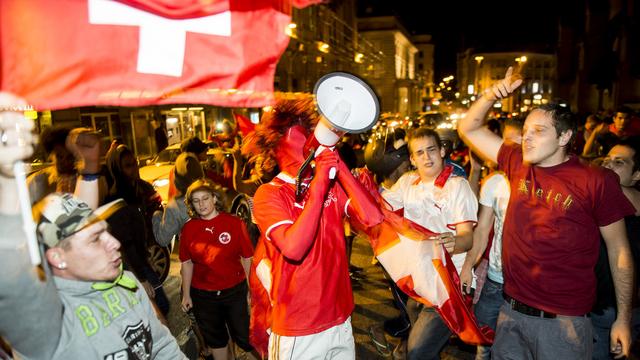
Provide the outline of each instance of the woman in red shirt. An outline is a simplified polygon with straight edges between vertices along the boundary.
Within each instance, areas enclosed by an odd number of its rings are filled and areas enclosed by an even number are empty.
[[[228,359],[228,329],[234,342],[245,351],[252,351],[248,338],[249,320],[247,300],[247,283],[253,250],[245,225],[239,218],[219,211],[219,197],[216,192],[213,183],[206,180],[197,180],[187,190],[185,201],[191,219],[185,223],[180,236],[180,252],[182,283],[182,306],[184,311],[193,310],[197,323],[201,330],[206,344],[215,360]]]

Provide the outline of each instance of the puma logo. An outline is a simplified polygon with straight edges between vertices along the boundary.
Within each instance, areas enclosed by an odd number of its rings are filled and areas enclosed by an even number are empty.
[[[214,227],[213,226],[209,228],[206,228],[205,226],[205,231],[209,232],[209,233],[213,234]]]

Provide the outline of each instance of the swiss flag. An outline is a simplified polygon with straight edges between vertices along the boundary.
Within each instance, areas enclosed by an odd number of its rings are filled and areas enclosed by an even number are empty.
[[[437,234],[405,218],[401,214],[387,210],[383,204],[384,200],[378,192],[377,187],[369,171],[358,171],[358,177],[360,181],[380,203],[385,220],[376,227],[361,229],[369,238],[375,256],[400,289],[415,300],[435,309],[452,332],[456,333],[463,342],[470,344],[491,344],[494,336],[493,330],[486,326],[480,327],[471,308],[472,298],[462,293],[458,273],[449,254],[443,246],[426,239]],[[453,167],[447,166],[435,181],[435,186],[442,187],[453,172]]]
[[[290,40],[284,31],[290,20],[290,2],[283,0],[254,0],[250,1],[140,0],[119,1],[99,0],[1,0],[0,5],[0,47],[2,51],[0,65],[0,89],[22,96],[38,109],[51,109],[95,105],[141,106],[155,104],[196,103],[243,107],[257,107],[269,104],[273,99],[273,78],[277,62]]]

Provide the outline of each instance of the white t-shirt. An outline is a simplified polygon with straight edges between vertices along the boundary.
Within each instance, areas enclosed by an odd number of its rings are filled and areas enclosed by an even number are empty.
[[[394,211],[404,207],[404,217],[434,232],[440,233],[445,232],[455,232],[455,225],[466,222],[477,222],[478,203],[466,179],[462,177],[450,176],[442,188],[435,186],[433,181],[426,183],[421,181],[417,172],[413,171],[404,174],[394,185],[391,189],[383,191],[382,196],[392,206]],[[452,256],[452,260],[459,273],[464,263],[466,253],[461,253]]]
[[[506,175],[502,172],[497,171],[489,175],[485,180],[481,188],[479,202],[481,205],[492,208],[495,216],[494,227],[494,234],[491,248],[489,256],[489,262],[488,277],[492,280],[503,284],[501,253],[502,251],[502,240],[503,226],[510,195],[510,185]]]

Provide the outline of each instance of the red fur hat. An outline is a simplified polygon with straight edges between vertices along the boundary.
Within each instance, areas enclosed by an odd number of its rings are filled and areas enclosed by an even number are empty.
[[[304,161],[302,151],[305,141],[317,124],[319,117],[312,96],[308,95],[292,99],[290,98],[279,97],[272,110],[264,113],[254,132],[244,140],[241,152],[246,156],[256,157],[262,154],[263,160],[263,170],[270,173],[277,164],[283,170],[295,175],[297,168]]]

